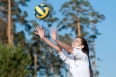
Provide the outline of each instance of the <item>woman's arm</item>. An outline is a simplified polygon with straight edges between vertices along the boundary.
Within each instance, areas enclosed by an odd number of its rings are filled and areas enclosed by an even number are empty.
[[[59,53],[61,52],[61,49],[56,45],[49,40],[44,36],[44,29],[43,31],[42,27],[38,27],[37,25],[36,30],[38,32],[33,32],[38,35],[39,35],[41,39],[45,41],[47,44],[53,48]]]
[[[63,53],[60,48],[49,40],[44,36],[44,29],[43,31],[42,27],[38,27],[38,25],[36,28],[37,32],[33,32],[36,34],[40,36],[42,40],[44,40],[46,43],[57,51],[59,55],[62,60],[63,61],[67,64],[69,64],[69,60],[66,55],[66,54]]]
[[[73,51],[73,47],[70,46],[56,39],[57,40],[54,40],[58,45],[70,53],[74,52]]]
[[[58,53],[61,52],[61,49],[56,45],[49,40],[45,37],[42,39],[50,46],[55,49]]]
[[[54,41],[61,47],[70,53],[72,53],[74,49],[72,49],[74,48],[62,42],[57,39],[57,32],[55,28],[54,27],[51,33],[51,36]]]

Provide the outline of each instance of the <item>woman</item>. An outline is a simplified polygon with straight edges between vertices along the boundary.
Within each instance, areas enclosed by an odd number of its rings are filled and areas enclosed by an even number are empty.
[[[44,29],[43,31],[42,27],[38,27],[37,25],[36,30],[38,31],[34,33],[38,35],[42,38],[40,39],[42,39],[49,45],[57,51],[60,57],[65,63],[69,65],[70,69],[71,74],[72,72],[73,77],[93,77],[92,69],[91,69],[89,57],[89,51],[88,46],[86,40],[82,37],[76,37],[73,43],[72,42],[72,46],[70,46],[66,44],[63,43],[56,38],[57,37],[57,33],[55,29],[52,30],[51,35],[52,39],[60,46],[59,48],[58,46],[53,43],[44,36]],[[69,54],[66,52],[68,52],[72,55],[67,55]],[[61,47],[63,49],[62,51],[60,48]]]

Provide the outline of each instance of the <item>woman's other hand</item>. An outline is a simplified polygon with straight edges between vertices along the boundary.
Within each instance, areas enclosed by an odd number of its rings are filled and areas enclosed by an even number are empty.
[[[56,28],[52,28],[51,35],[51,36],[54,41],[57,40],[57,33]]]

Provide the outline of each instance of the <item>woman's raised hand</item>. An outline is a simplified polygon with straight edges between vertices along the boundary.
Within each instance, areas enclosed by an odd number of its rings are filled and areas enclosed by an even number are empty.
[[[45,36],[44,35],[44,31],[41,26],[39,28],[38,25],[36,28],[36,32],[33,32],[38,35],[39,35],[42,40]]]
[[[52,28],[51,35],[52,39],[55,41],[57,38],[57,33],[56,28]]]

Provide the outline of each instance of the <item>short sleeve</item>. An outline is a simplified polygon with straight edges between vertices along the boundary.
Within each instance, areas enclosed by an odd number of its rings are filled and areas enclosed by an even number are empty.
[[[72,51],[71,55],[79,59],[83,58],[85,56],[85,52],[84,54],[79,48],[79,50],[76,48],[74,48],[73,53]]]
[[[69,60],[67,56],[67,55],[68,54],[63,51],[59,53],[58,54],[62,60],[64,62],[69,65]]]

